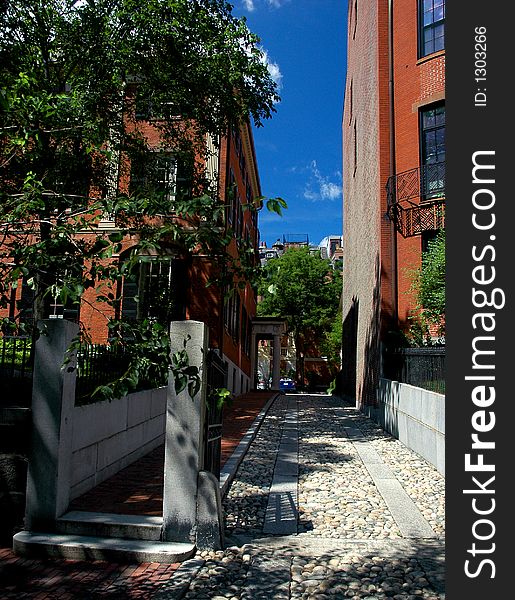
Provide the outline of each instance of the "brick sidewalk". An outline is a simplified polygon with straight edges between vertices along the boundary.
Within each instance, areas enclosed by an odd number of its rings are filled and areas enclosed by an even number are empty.
[[[140,514],[156,516],[162,516],[164,447],[161,446],[75,500],[70,504],[70,510],[77,510],[123,514]],[[222,436],[222,450],[221,465],[225,463],[272,394],[268,392],[250,392],[234,400],[233,404],[224,409]]]
[[[10,549],[1,549],[0,554],[0,599],[65,600],[75,600],[99,598],[151,600],[163,583],[171,577],[180,564],[143,563],[130,565],[96,561],[92,562],[57,559],[36,560],[17,557]]]
[[[59,559],[36,560],[17,557],[10,548],[0,549],[0,600],[20,599],[43,600],[76,600],[97,598],[151,600],[162,584],[171,578],[179,564],[166,565],[157,563],[123,564],[100,561],[89,562]],[[164,447],[161,446],[149,454],[72,503],[69,509],[134,514],[162,515],[162,503]],[[272,394],[264,392],[251,392],[239,398],[224,411],[222,450],[222,465],[226,461]]]
[[[268,391],[254,391],[246,394],[235,400],[233,404],[224,408],[223,422],[221,460],[222,467],[235,449],[244,435],[267,402],[275,393]]]

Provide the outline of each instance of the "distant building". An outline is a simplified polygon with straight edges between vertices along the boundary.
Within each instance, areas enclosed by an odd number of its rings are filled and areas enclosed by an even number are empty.
[[[342,248],[343,242],[343,237],[340,235],[330,235],[323,238],[318,245],[322,258],[332,260],[333,257],[337,250]]]
[[[266,265],[267,261],[271,259],[278,258],[282,253],[281,249],[275,244],[270,248],[267,247],[266,242],[262,241],[259,246],[259,257],[261,265],[262,266]]]
[[[281,241],[280,237],[273,243],[271,248],[268,248],[265,241],[260,242],[259,249],[259,257],[262,267],[266,264],[268,260],[280,257],[288,249],[309,246],[309,236],[306,234],[284,234]]]
[[[284,234],[283,237],[282,243],[285,249],[292,247],[300,247],[309,246],[310,244],[309,238],[308,234]]]

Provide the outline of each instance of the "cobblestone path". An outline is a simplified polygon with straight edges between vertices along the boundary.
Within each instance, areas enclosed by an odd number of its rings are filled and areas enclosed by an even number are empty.
[[[331,598],[377,600],[386,598],[440,600],[444,597],[444,479],[435,468],[349,405],[336,398],[317,395],[280,396],[270,410],[225,499],[227,550],[217,552],[205,552],[182,566],[177,573],[185,579],[181,589],[163,589],[159,598],[228,599],[232,600],[289,599],[327,599]],[[296,488],[298,519],[295,531],[288,535],[266,535],[271,486],[277,480],[278,458],[286,415],[294,403],[298,438],[298,482]],[[288,498],[291,482],[285,479],[284,495]]]

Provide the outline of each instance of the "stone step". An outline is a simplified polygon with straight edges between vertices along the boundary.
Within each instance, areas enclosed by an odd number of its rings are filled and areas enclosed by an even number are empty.
[[[107,537],[154,541],[159,541],[160,539],[163,520],[161,516],[134,515],[127,515],[81,511],[71,511],[56,520],[56,531],[61,534],[90,536],[95,537]]]
[[[194,544],[142,540],[44,533],[35,533],[23,531],[16,534],[13,538],[13,549],[16,554],[31,558],[51,557],[78,560],[97,560],[119,562],[154,562],[168,564],[185,561],[195,554],[196,548]]]

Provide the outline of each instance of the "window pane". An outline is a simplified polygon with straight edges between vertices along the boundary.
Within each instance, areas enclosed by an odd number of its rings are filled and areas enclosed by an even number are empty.
[[[434,26],[434,38],[444,37],[444,26],[443,24],[439,24],[439,25]]]
[[[437,151],[438,155],[445,151],[445,130],[446,129],[443,128],[436,130],[436,139]]]
[[[436,162],[437,152],[437,146],[435,137],[434,132],[430,132],[425,134],[424,153],[424,161],[427,165],[427,163],[432,163]]]
[[[433,0],[424,0],[423,4],[424,8],[424,12],[431,11],[433,8]]]
[[[430,25],[432,24],[434,20],[433,15],[434,14],[432,10],[430,11],[424,12],[423,19],[423,25],[426,26]]]
[[[439,107],[423,111],[421,122],[422,130],[421,134],[422,152],[422,164],[442,162],[445,156],[445,106],[439,106]]]
[[[423,113],[423,128],[424,130],[435,126],[435,118],[434,111],[432,110],[428,110]]]
[[[435,7],[434,16],[434,22],[436,22],[444,19],[444,7],[442,6],[440,7]]]
[[[444,37],[442,36],[443,37],[436,38],[434,42],[434,51],[436,52],[440,50],[443,50],[445,46],[444,45]]]

